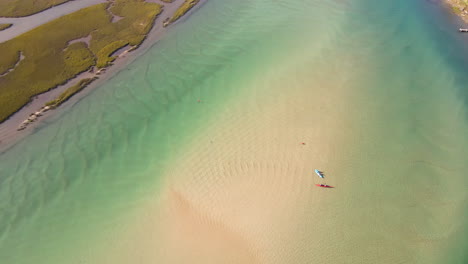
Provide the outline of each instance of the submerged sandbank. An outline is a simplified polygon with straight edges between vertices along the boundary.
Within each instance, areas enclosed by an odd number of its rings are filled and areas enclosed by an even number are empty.
[[[451,198],[445,197],[435,190],[448,187],[435,184],[439,180],[418,179],[420,172],[437,179],[439,171],[413,160],[412,155],[434,162],[459,164],[460,160],[446,160],[420,154],[421,149],[415,147],[410,151],[393,147],[412,141],[410,132],[399,134],[413,120],[405,118],[397,123],[385,122],[401,112],[400,102],[388,107],[388,112],[378,110],[394,95],[374,93],[368,77],[380,72],[372,61],[336,52],[335,60],[309,57],[303,60],[298,53],[269,67],[269,72],[261,72],[256,79],[237,88],[237,93],[198,131],[165,171],[163,184],[157,191],[154,200],[141,207],[123,233],[122,238],[110,244],[101,263],[130,263],[136,259],[143,262],[180,263],[393,263],[401,262],[436,263],[447,253],[445,246],[452,241],[461,203],[460,188],[454,188]],[[409,169],[412,181],[421,182],[410,190],[395,187]],[[457,100],[452,96],[436,99],[445,106]],[[451,207],[441,212],[440,207],[447,199],[454,199]],[[326,183],[337,187],[333,189],[316,188],[314,183]],[[313,171],[317,167],[325,172],[325,179],[320,179]],[[460,180],[460,172],[453,172],[452,184]],[[459,127],[456,123],[439,120],[447,127]],[[431,203],[427,204],[427,191],[432,193]],[[441,224],[445,228],[434,228],[433,223]],[[453,144],[443,136],[441,142]],[[459,131],[466,131],[468,127],[462,126]],[[432,114],[444,114],[435,109]],[[460,139],[462,135],[455,133],[454,137]],[[390,82],[388,88],[398,84]]]
[[[309,263],[317,257],[311,248],[319,247],[320,237],[333,228],[331,216],[337,213],[337,208],[327,208],[343,197],[343,191],[351,187],[343,181],[343,167],[338,165],[351,134],[343,133],[344,126],[353,120],[349,118],[352,103],[342,100],[348,97],[345,93],[345,84],[342,80],[330,81],[325,78],[307,78],[307,71],[298,72],[300,58],[296,57],[293,64],[288,64],[286,69],[272,67],[270,72],[239,88],[238,92],[193,138],[181,157],[174,159],[164,176],[165,182],[158,193],[157,200],[138,212],[136,223],[125,229],[130,232],[116,242],[112,251],[120,253],[105,256],[103,263],[129,263],[137,257],[141,262],[181,263],[186,262],[197,263]],[[326,190],[314,187],[312,184],[324,182],[313,173],[313,168],[323,168],[326,172],[326,183],[338,186],[336,190]],[[312,99],[321,97],[321,104],[311,104]],[[333,102],[338,106],[333,109],[325,107]],[[287,85],[289,93],[285,94],[283,89]],[[203,100],[209,101],[210,95]]]
[[[456,95],[457,84],[453,82],[454,75],[431,45],[425,44],[426,36],[404,36],[402,43],[373,41],[380,31],[370,33],[363,22],[362,27],[348,43],[356,49],[351,52],[333,40],[342,36],[341,28],[332,34],[323,34],[317,43],[305,37],[300,45],[290,44],[287,58],[277,55],[268,65],[258,62],[259,69],[252,81],[237,84],[236,92],[193,137],[190,145],[183,148],[164,173],[165,184],[157,190],[156,198],[145,205],[134,217],[134,222],[125,227],[125,234],[112,244],[100,263],[130,263],[136,259],[143,262],[184,263],[445,263],[452,247],[457,246],[458,230],[464,231],[460,218],[464,205],[464,172],[466,156],[466,138],[464,134],[468,130],[463,103]],[[405,52],[407,38],[422,46],[407,60],[393,60],[393,56]],[[312,184],[322,182],[313,172],[314,167],[326,173],[325,183],[337,186],[332,190],[317,189]],[[410,71],[422,62],[426,66],[415,73]],[[329,32],[338,27],[332,24],[323,31]],[[200,104],[211,102],[209,95]],[[446,177],[444,170],[450,170],[450,178]]]
[[[433,36],[421,30],[427,23],[407,0],[380,2],[373,1],[337,2],[316,1],[274,2],[268,0],[212,1],[187,23],[178,27],[154,48],[79,103],[60,111],[33,135],[2,155],[0,162],[2,209],[10,213],[2,215],[0,255],[6,262],[15,264],[110,263],[198,262],[325,263],[392,263],[445,264],[451,248],[461,251],[467,247],[456,240],[464,230],[463,213],[466,203],[466,105],[463,100],[464,67],[454,67],[435,46]],[[312,184],[323,181],[312,172],[316,167],[326,173],[324,182],[336,186],[333,190],[318,188]],[[461,254],[449,254],[458,260]]]

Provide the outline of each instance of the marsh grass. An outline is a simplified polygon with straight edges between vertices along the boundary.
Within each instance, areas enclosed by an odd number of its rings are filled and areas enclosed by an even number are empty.
[[[0,0],[0,17],[21,17],[31,15],[42,11],[57,5],[70,1],[71,0]]]
[[[18,62],[20,59],[20,52],[19,50],[14,52],[9,52],[5,51],[1,53],[0,60],[0,75],[4,74],[7,71],[15,67],[15,66]],[[0,81],[0,92],[2,87],[1,84],[1,78]],[[2,46],[0,43],[0,48],[2,48]]]
[[[452,9],[452,10],[454,13],[459,15],[459,13],[460,15],[462,11],[457,7],[453,6]]]
[[[84,45],[72,45],[67,49],[69,40],[85,37],[92,31],[104,26],[109,20],[109,16],[105,9],[107,4],[100,4],[79,11],[48,23],[19,36],[9,41],[0,44],[0,49],[3,53],[0,57],[0,73],[15,65],[18,60],[21,51],[25,57],[13,71],[0,78],[0,121],[4,120],[27,103],[33,96],[44,92],[56,86],[64,83],[69,79],[92,66],[91,60],[94,56],[89,52],[78,50]],[[82,59],[85,53],[90,57],[84,58],[88,63],[74,62],[78,58]]]
[[[0,31],[10,28],[13,24],[0,24]]]
[[[0,78],[0,122],[4,121],[12,114],[29,102],[31,98],[66,82],[80,73],[86,71],[92,66],[105,67],[115,59],[110,55],[115,51],[128,44],[137,46],[142,42],[152,26],[156,17],[161,11],[161,6],[154,3],[147,3],[142,0],[116,0],[110,9],[111,12],[124,18],[112,24],[112,17],[107,10],[109,3],[95,5],[57,19],[30,31],[4,43],[0,43],[0,49],[3,53],[0,57],[0,75],[15,67],[12,71]],[[69,41],[91,35],[92,36],[89,47],[83,42],[69,44]],[[24,59],[17,65],[22,51]]]
[[[91,51],[87,47],[87,45],[83,42],[78,42],[68,46],[63,52],[64,63],[66,67],[76,69],[86,69],[95,64],[95,59]]]
[[[199,2],[199,0],[186,0],[176,11],[173,15],[170,20],[170,24],[171,23],[176,21],[185,14]]]
[[[79,81],[79,83],[66,89],[62,94],[55,99],[46,103],[46,106],[57,107],[59,106],[68,100],[75,94],[82,90],[97,78],[87,78]]]
[[[446,0],[446,2],[450,5],[451,5],[452,10],[455,14],[460,15],[466,10],[468,9],[468,0]]]
[[[122,17],[122,19],[114,23],[108,23],[98,30],[91,33],[92,38],[91,39],[90,48],[97,57],[97,67],[101,68],[109,65],[115,58],[109,56],[119,49],[127,45],[134,46],[138,46],[144,39],[151,28],[157,15],[162,11],[161,6],[153,3],[147,3],[142,0],[117,0],[110,9],[113,14]]]

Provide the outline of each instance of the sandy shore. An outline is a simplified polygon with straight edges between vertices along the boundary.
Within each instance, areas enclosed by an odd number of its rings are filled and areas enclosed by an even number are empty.
[[[450,7],[451,7],[453,13],[454,13],[458,16],[466,23],[468,23],[468,3],[465,2],[467,1],[457,0],[444,0],[445,3]]]
[[[33,123],[27,126],[26,130],[16,131],[20,124],[25,120],[33,113],[37,111],[47,103],[59,95],[68,88],[78,83],[82,79],[95,77],[95,73],[84,72],[65,84],[43,94],[38,95],[28,104],[4,122],[0,124],[0,153],[5,151],[26,136],[34,132],[34,129],[41,125],[43,121],[52,116],[63,109],[72,105],[87,94],[93,89],[103,84],[113,76],[124,68],[138,57],[143,54],[158,41],[164,36],[165,32],[171,28],[172,24],[167,27],[163,27],[163,21],[172,15],[185,0],[176,0],[170,4],[159,0],[148,0],[148,2],[154,2],[164,5],[163,12],[157,18],[153,27],[144,41],[137,49],[129,52],[124,50],[119,56],[119,58],[114,61],[113,66],[107,68],[98,75],[99,79],[95,81],[84,90],[74,96],[64,104],[55,110],[47,112]],[[207,0],[203,0],[198,3],[196,7],[190,10],[184,17],[187,17],[203,4]],[[53,10],[53,9],[47,11],[49,12]],[[172,23],[177,24],[178,22]]]

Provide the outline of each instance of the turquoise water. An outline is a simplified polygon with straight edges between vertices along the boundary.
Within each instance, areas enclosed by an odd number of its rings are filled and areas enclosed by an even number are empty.
[[[164,39],[105,84],[75,104],[64,107],[58,115],[48,120],[33,134],[0,156],[0,263],[98,263],[92,259],[141,203],[157,195],[166,170],[172,168],[174,158],[184,154],[192,139],[213,126],[218,114],[243,98],[267,98],[292,91],[287,85],[279,89],[248,90],[249,84],[280,68],[297,69],[298,74],[281,77],[292,82],[304,82],[303,90],[321,88],[308,86],[316,79],[323,83],[341,83],[338,93],[347,97],[324,103],[325,108],[339,108],[339,102],[346,101],[350,121],[343,126],[347,138],[336,160],[342,164],[343,182],[356,187],[343,191],[343,199],[333,203],[341,211],[334,227],[337,233],[315,239],[323,242],[325,252],[341,252],[335,263],[464,263],[468,260],[467,180],[464,173],[468,165],[468,93],[466,89],[468,58],[466,40],[450,31],[454,25],[436,6],[424,1],[387,1],[353,0],[348,1],[218,0],[210,1],[188,19],[174,27]],[[313,263],[314,257],[304,260],[291,263]],[[323,93],[336,93],[322,88]]]

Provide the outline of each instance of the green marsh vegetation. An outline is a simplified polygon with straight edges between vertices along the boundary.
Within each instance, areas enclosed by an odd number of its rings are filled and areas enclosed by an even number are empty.
[[[468,0],[446,0],[446,2],[450,5],[452,9],[455,14],[460,15],[466,10],[468,9]]]
[[[127,45],[138,46],[144,39],[151,28],[157,15],[162,11],[161,6],[155,3],[148,3],[143,0],[115,0],[112,4],[108,3],[95,5],[57,19],[30,31],[4,43],[0,43],[0,49],[3,53],[0,57],[0,75],[12,70],[0,78],[0,122],[4,121],[12,114],[28,103],[31,98],[64,83],[93,66],[104,67],[110,64],[116,58],[111,56],[115,51]],[[91,36],[89,46],[83,42],[76,42],[69,45],[70,41],[86,37]],[[111,13],[123,18],[113,24]]]
[[[464,23],[468,23],[468,0],[445,0],[442,2],[444,2],[450,6],[451,8],[453,13],[457,15],[463,20],[466,22]]]
[[[71,0],[0,0],[0,17],[19,17],[28,16],[42,11],[57,5],[70,1]]]
[[[0,31],[10,28],[13,24],[0,24]]]
[[[461,15],[461,11],[458,7],[452,6],[452,10],[454,13],[459,15],[460,13]]]
[[[57,107],[72,97],[73,95],[77,93],[83,89],[97,78],[97,77],[93,78],[88,78],[80,80],[79,83],[66,89],[60,96],[55,99],[51,101],[46,103],[46,106]]]
[[[111,63],[116,57],[109,57],[114,52],[123,47],[128,45],[133,46],[137,46],[145,39],[146,35],[152,27],[156,16],[162,11],[162,7],[160,5],[152,3],[147,3],[143,0],[116,0],[110,9],[113,14],[124,18],[114,23],[108,23],[98,30],[91,33],[92,39],[91,38],[90,48],[97,58],[97,67],[104,67]]]
[[[199,2],[201,0],[185,0],[185,1],[176,11],[173,15],[170,20],[170,23],[174,22],[184,15],[185,14]]]

